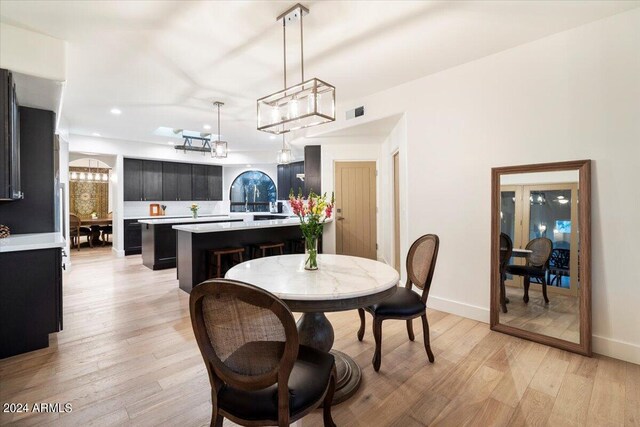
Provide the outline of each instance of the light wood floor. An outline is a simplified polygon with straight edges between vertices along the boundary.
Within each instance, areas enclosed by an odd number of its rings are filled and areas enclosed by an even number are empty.
[[[206,372],[192,334],[188,311],[188,296],[177,288],[174,270],[154,272],[142,267],[140,256],[113,258],[108,247],[72,253],[73,267],[65,274],[64,297],[64,331],[52,336],[50,348],[0,361],[0,402],[72,402],[73,412],[65,414],[0,414],[0,424],[21,425],[85,426],[96,425],[200,426],[208,424],[210,413],[210,393]],[[436,364],[428,364],[423,347],[419,322],[415,322],[416,342],[408,342],[404,322],[386,321],[383,330],[383,359],[380,373],[375,373],[371,365],[373,338],[369,327],[364,342],[357,342],[358,317],[355,311],[329,315],[336,331],[335,347],[351,355],[363,368],[363,385],[353,398],[333,408],[334,419],[339,426],[410,426],[435,425],[452,426],[473,425],[632,426],[640,423],[640,366],[599,356],[587,358],[490,331],[487,324],[436,311],[429,312]],[[302,425],[321,426],[320,413],[314,413],[303,420]]]
[[[525,304],[523,300],[523,289],[506,286],[506,295],[510,301],[507,305],[507,313],[499,312],[500,323],[518,328],[569,341],[579,343],[580,326],[579,307],[579,297],[554,293],[548,293],[549,303],[545,304],[541,291],[530,289],[529,293],[530,301]]]

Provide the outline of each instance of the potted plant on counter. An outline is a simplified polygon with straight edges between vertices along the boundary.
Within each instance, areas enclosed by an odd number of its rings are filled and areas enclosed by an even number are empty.
[[[193,219],[199,218],[198,217],[198,213],[199,205],[194,203],[194,204],[191,205],[190,210],[191,210]]]
[[[317,247],[318,239],[322,233],[324,222],[331,217],[334,204],[334,197],[333,193],[330,201],[327,200],[326,192],[323,196],[317,195],[312,191],[306,200],[303,199],[301,190],[296,197],[291,189],[289,199],[292,211],[300,219],[300,225],[305,241],[305,269],[310,270],[318,270],[317,255]]]

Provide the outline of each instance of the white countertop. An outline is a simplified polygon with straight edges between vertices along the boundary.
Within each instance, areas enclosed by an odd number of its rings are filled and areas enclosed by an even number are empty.
[[[141,215],[135,216],[127,216],[123,218],[124,220],[143,219],[147,219],[170,218],[189,218],[192,216],[188,214],[181,215],[172,215],[150,216]],[[199,214],[199,217],[208,217],[223,216],[227,216],[227,214]]]
[[[65,245],[65,240],[60,232],[51,232],[47,233],[35,233],[11,235],[9,237],[0,239],[0,253],[21,251],[56,248],[63,248]]]
[[[175,218],[165,218],[163,217],[155,219],[148,219],[138,220],[139,223],[154,225],[161,224],[193,223],[205,222],[218,221],[223,221],[233,219],[242,219],[240,218],[232,218],[227,215],[219,215],[214,216],[207,216],[195,218],[190,217],[182,218],[181,217]]]
[[[237,222],[215,223],[210,223],[191,225],[178,225],[171,227],[174,229],[194,233],[205,233],[242,230],[248,229],[267,228],[289,226],[299,226],[300,222],[298,218],[290,218],[274,220],[249,221]]]
[[[249,283],[262,288],[285,300],[298,300],[315,301],[338,300],[370,295],[395,287],[399,280],[398,272],[387,264],[369,259],[342,255],[318,254],[318,270],[310,271],[304,269],[305,254],[297,254],[259,258],[236,265],[227,272],[226,278]]]

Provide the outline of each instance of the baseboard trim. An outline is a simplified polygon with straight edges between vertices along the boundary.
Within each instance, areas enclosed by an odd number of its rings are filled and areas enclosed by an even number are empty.
[[[593,352],[599,354],[626,361],[631,363],[640,364],[640,345],[628,342],[617,340],[596,335],[592,335]]]
[[[428,307],[433,309],[450,313],[482,322],[487,323],[489,322],[489,310],[486,308],[459,302],[435,296],[430,295],[428,299]]]
[[[112,251],[116,254],[116,256],[120,257],[124,257],[125,255],[125,251],[123,250],[119,250],[114,247],[112,247]]]
[[[640,364],[640,345],[601,336],[593,335],[593,352],[599,354],[632,363]],[[490,314],[489,309],[443,298],[435,296],[429,296],[428,303],[428,307],[437,310],[457,315],[478,321],[488,323]]]

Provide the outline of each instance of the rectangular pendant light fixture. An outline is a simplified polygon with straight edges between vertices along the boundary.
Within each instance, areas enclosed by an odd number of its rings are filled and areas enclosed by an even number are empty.
[[[335,87],[317,78],[304,80],[303,21],[303,16],[309,13],[309,9],[299,4],[297,4],[278,17],[277,21],[283,21],[284,68],[284,89],[270,95],[257,99],[257,129],[263,131],[275,134],[282,134],[295,130],[335,121]],[[292,86],[287,87],[286,64],[286,26],[299,21],[301,41],[300,45],[301,67],[302,82]]]

